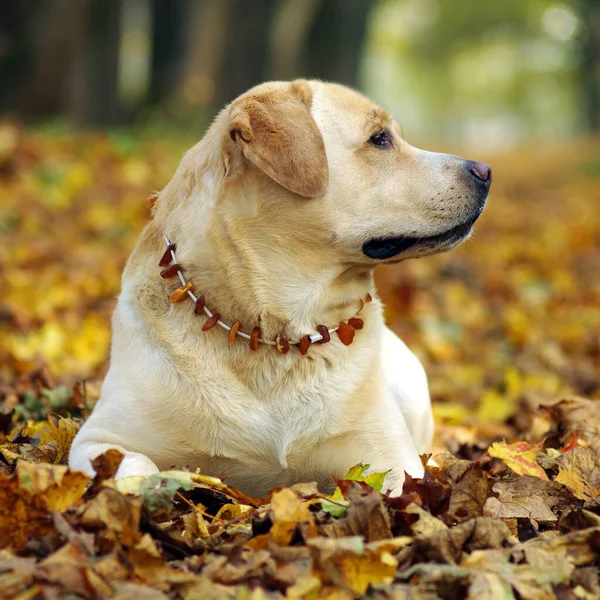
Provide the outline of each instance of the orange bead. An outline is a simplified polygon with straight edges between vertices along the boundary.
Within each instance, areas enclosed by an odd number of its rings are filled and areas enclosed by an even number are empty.
[[[178,271],[182,271],[182,269],[180,265],[176,263],[173,264],[167,267],[160,272],[160,276],[165,279],[171,278],[175,276],[175,274],[176,276]]]
[[[347,323],[341,322],[338,328],[337,333],[340,340],[344,345],[349,346],[353,341],[355,335],[355,331],[353,327]]]
[[[205,297],[201,294],[197,299],[195,303],[195,308],[194,310],[196,314],[202,314],[204,310],[205,304]]]
[[[172,262],[172,258],[171,251],[175,251],[176,247],[175,244],[170,244],[162,256],[159,262],[159,267],[164,267],[168,265]]]
[[[231,327],[228,334],[228,343],[232,346],[235,342],[237,333],[241,325],[241,321],[235,321],[235,322]]]
[[[249,344],[251,350],[255,351],[259,348],[260,329],[259,327],[255,327],[252,332]]]
[[[207,331],[214,327],[220,319],[220,315],[218,313],[214,313],[213,315],[206,320],[202,327],[202,331]]]
[[[290,346],[288,336],[282,331],[276,338],[275,343],[276,341],[276,350],[282,354],[287,354],[290,350]]]
[[[306,355],[308,351],[311,342],[309,336],[304,336],[300,341],[298,345],[300,353],[303,355]]]
[[[365,302],[368,303],[372,302],[372,297],[370,293],[367,293],[366,297],[365,298]]]
[[[153,209],[160,194],[156,193],[153,195],[149,197],[148,202],[149,209]]]
[[[178,288],[171,293],[170,298],[170,303],[178,303],[184,299],[188,296],[187,292],[189,291],[193,292],[196,288],[192,282],[189,282],[184,285]]]
[[[364,325],[364,321],[359,318],[355,317],[348,320],[348,324],[356,330],[360,330],[363,329]]]
[[[330,334],[328,328],[324,325],[318,325],[316,328],[317,332],[321,334],[322,338],[322,339],[315,343],[319,344],[323,344],[329,342],[330,340]]]

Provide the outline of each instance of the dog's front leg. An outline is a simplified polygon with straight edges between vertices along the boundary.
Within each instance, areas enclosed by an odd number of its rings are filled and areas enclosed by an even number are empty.
[[[363,449],[361,462],[370,465],[365,474],[389,471],[385,478],[382,492],[390,492],[393,497],[401,494],[406,472],[413,477],[420,478],[424,476],[424,468],[403,415],[394,398],[390,395],[385,395],[381,404],[372,408],[360,424],[360,429],[357,433],[357,442]]]
[[[355,406],[351,414],[347,415],[349,427],[344,433],[330,438],[316,447],[310,461],[321,475],[318,479],[327,489],[327,480],[332,476],[343,477],[350,468],[359,463],[368,464],[367,474],[379,472],[388,472],[384,482],[383,492],[390,491],[392,495],[401,495],[406,470],[412,477],[420,478],[424,475],[424,470],[403,415],[397,403],[384,385],[380,391],[376,390],[379,378],[377,378],[363,404]],[[303,477],[316,476],[306,472]]]
[[[384,327],[382,338],[382,344],[381,361],[384,379],[388,389],[401,411],[418,453],[425,453],[429,451],[434,433],[434,422],[426,374],[424,369],[419,360],[403,342],[388,327]]]

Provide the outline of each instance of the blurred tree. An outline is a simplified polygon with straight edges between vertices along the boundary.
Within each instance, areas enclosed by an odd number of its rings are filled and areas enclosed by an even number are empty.
[[[206,3],[202,1],[190,3],[190,0],[181,0],[174,2],[170,0],[153,0],[151,7],[152,32],[151,69],[150,83],[146,100],[149,104],[157,104],[169,99],[170,94],[179,83],[180,75],[178,67],[184,56],[185,48],[184,31],[189,20],[190,13],[193,5],[202,5]]]
[[[31,18],[33,13],[40,4],[36,5],[30,0],[24,0],[20,2],[10,2],[6,0],[0,0],[0,88],[3,92],[0,96],[0,107],[5,110],[16,105],[16,97],[22,75],[30,60],[32,35]]]
[[[267,65],[268,79],[285,80],[296,77],[303,72],[303,59],[311,30],[322,7],[324,0],[281,0],[275,13],[270,33],[270,41],[269,64]]]
[[[320,5],[314,24],[306,41],[303,64],[303,71],[310,76],[354,86],[358,85],[360,60],[364,49],[369,13],[376,3],[369,0],[324,0]]]
[[[91,4],[87,18],[87,27],[80,28],[79,34],[84,40],[75,50],[75,67],[72,74],[76,91],[70,112],[79,124],[112,125],[121,122],[121,111],[118,93],[118,70],[121,0],[84,0]],[[70,3],[62,0],[65,5]]]
[[[600,133],[600,2],[596,0],[579,0],[579,4],[582,26],[580,36],[580,54],[579,79],[582,90],[584,125],[591,131]]]
[[[79,61],[85,42],[85,25],[87,21],[90,4],[89,0],[73,3],[60,0],[46,0],[38,3],[30,3],[25,14],[19,16],[27,18],[18,24],[19,37],[13,41],[18,45],[24,39],[28,46],[27,55],[28,61],[22,64],[24,76],[15,80],[18,89],[15,93],[15,100],[21,113],[30,117],[42,117],[64,111],[73,101],[75,91],[73,85],[72,74],[77,65],[83,67]]]
[[[264,69],[267,62],[269,33],[277,0],[254,0],[250,3],[246,0],[227,0],[231,5],[227,14],[228,19],[221,67],[216,71],[215,91],[212,101],[212,105],[219,108],[250,87],[259,83],[264,79]]]

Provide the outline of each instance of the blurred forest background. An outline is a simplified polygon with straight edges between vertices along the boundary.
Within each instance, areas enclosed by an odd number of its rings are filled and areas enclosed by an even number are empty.
[[[463,439],[485,441],[539,433],[532,406],[572,393],[595,398],[600,394],[600,4],[597,0],[505,0],[485,3],[467,0],[0,0],[0,288],[0,410],[15,419],[44,418],[50,410],[84,416],[97,397],[109,355],[110,321],[124,263],[149,216],[146,199],[169,181],[183,152],[200,138],[215,112],[255,83],[272,78],[316,77],[354,85],[393,112],[412,144],[488,161],[495,171],[490,200],[472,239],[451,253],[381,269],[377,276],[388,322],[423,360],[431,382],[440,448]]]
[[[596,0],[508,0],[484,4],[471,0],[141,0],[0,0],[0,109],[29,121],[63,118],[77,125],[102,127],[129,124],[157,127],[165,122],[198,134],[216,110],[256,83],[270,79],[287,79],[303,76],[336,81],[356,86],[396,113],[411,136],[495,149],[512,147],[528,137],[557,138],[600,129],[600,3]]]

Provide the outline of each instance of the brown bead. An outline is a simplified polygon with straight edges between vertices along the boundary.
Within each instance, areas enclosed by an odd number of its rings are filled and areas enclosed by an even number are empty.
[[[202,327],[202,331],[207,331],[214,327],[220,319],[220,315],[218,313],[214,313],[213,315],[206,320]]]
[[[372,297],[370,293],[367,293],[366,297],[365,298],[365,302],[368,303],[372,302]]]
[[[255,327],[252,332],[251,335],[249,345],[251,350],[255,351],[259,348],[260,329],[259,327]]]
[[[175,244],[170,244],[162,256],[159,262],[159,267],[164,267],[168,265],[172,262],[172,258],[171,251],[175,251],[176,247]]]
[[[356,330],[360,330],[363,329],[364,325],[364,321],[359,318],[355,317],[348,320],[348,324]]]
[[[187,282],[185,285],[178,288],[171,293],[170,298],[170,303],[178,303],[184,299],[188,296],[187,292],[189,291],[193,292],[196,288],[192,282]]]
[[[235,342],[237,333],[241,325],[241,321],[235,321],[235,322],[231,327],[228,334],[228,343],[232,346]]]
[[[201,294],[197,299],[195,303],[195,306],[194,310],[196,314],[201,314],[204,312],[205,302],[205,297]]]
[[[282,354],[287,354],[290,350],[290,346],[288,336],[282,331],[276,338],[275,343],[276,341],[276,350]]]
[[[322,339],[314,343],[320,344],[324,344],[330,341],[330,334],[328,328],[324,325],[318,325],[316,328],[317,332],[321,334],[322,338]]]
[[[167,267],[160,272],[160,276],[165,279],[171,278],[178,274],[177,273],[177,272],[182,270],[181,266],[179,264],[175,263]]]
[[[355,331],[353,327],[347,323],[341,322],[338,328],[337,333],[340,340],[344,345],[349,346],[353,341],[355,335]]]
[[[298,345],[300,353],[303,355],[306,355],[308,351],[311,341],[310,342],[310,338],[307,334],[307,336],[302,337]]]

